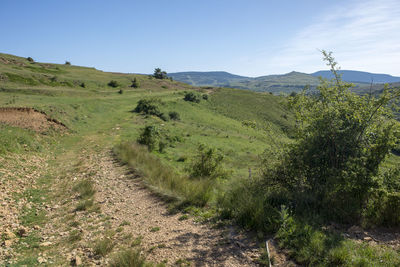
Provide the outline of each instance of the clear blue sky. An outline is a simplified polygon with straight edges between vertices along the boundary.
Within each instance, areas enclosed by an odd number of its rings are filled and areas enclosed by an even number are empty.
[[[302,0],[281,1],[251,0],[203,0],[199,1],[183,0],[126,1],[118,0],[108,1],[102,0],[0,0],[0,52],[33,57],[36,61],[63,63],[66,59],[76,65],[91,66],[107,71],[151,73],[156,66],[168,72],[195,70],[199,71],[222,70],[242,75],[255,76],[293,71],[312,72],[326,68],[317,49],[332,50],[343,69],[352,69],[400,75],[400,0],[338,0],[332,1]]]

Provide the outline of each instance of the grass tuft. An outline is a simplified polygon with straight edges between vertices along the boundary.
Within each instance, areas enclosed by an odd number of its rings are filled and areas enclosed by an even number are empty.
[[[150,232],[156,232],[160,230],[160,227],[152,227],[151,229],[150,227]]]
[[[141,244],[143,237],[141,236],[138,237],[134,239],[136,240],[132,241],[131,245],[132,247],[139,246]]]
[[[155,265],[152,263],[146,262],[145,256],[141,255],[140,250],[136,250],[131,249],[119,252],[112,257],[109,267],[154,267],[152,266],[160,267],[165,266],[164,264],[160,263]]]
[[[114,245],[111,239],[107,238],[102,238],[104,239],[100,239],[96,240],[93,249],[95,254],[104,257],[109,253],[111,252],[114,246]]]
[[[72,230],[69,235],[68,240],[70,242],[76,242],[82,239],[82,233],[78,230]]]
[[[92,206],[93,208],[94,202],[91,198],[90,200],[83,200],[79,201],[79,202],[76,207],[75,210],[78,211],[88,211]]]
[[[79,197],[83,199],[87,199],[91,197],[95,194],[95,190],[94,188],[93,181],[89,179],[86,179],[79,182],[75,185],[73,189],[74,191],[79,193]]]

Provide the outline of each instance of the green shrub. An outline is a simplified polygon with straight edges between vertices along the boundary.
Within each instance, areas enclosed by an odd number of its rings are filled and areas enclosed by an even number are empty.
[[[202,97],[204,100],[208,100],[208,95],[207,94],[203,94]]]
[[[162,113],[159,115],[159,118],[164,121],[168,121],[169,119],[169,118],[166,114]]]
[[[395,192],[391,193],[388,193],[387,196],[385,203],[380,203],[383,204],[382,216],[383,220],[383,225],[394,226],[399,226],[400,224],[400,192]],[[382,209],[382,207],[377,207],[377,209]]]
[[[190,167],[190,171],[191,177],[195,177],[198,178],[202,177],[217,178],[226,178],[226,171],[222,167],[223,155],[218,152],[212,148],[208,148],[201,144],[198,148],[198,152]]]
[[[33,63],[34,61],[34,59],[32,57],[28,57],[27,59],[28,61]]]
[[[180,120],[180,116],[178,112],[174,111],[170,112],[169,113],[169,118],[172,120]]]
[[[134,112],[150,115],[152,115],[160,117],[163,113],[160,111],[159,106],[161,103],[162,102],[158,99],[140,99],[135,109],[134,108]]]
[[[288,203],[287,197],[284,193],[266,189],[263,185],[262,181],[258,181],[256,177],[248,179],[240,179],[229,181],[226,192],[217,196],[217,204],[221,211],[222,218],[230,219],[234,219],[235,222],[246,229],[255,229],[267,233],[274,233],[280,228],[280,219],[279,208],[280,206]]]
[[[149,151],[153,151],[159,143],[160,135],[160,133],[157,127],[155,126],[145,126],[147,127],[143,128],[141,133],[137,141],[140,144],[145,145],[147,146]]]
[[[71,65],[71,62],[67,61],[65,61],[65,65]]]
[[[117,81],[113,80],[111,80],[107,85],[114,88],[121,86],[120,85]]]
[[[400,192],[389,192],[384,189],[378,189],[371,192],[367,203],[362,215],[363,219],[363,224],[368,227],[381,225],[386,226],[396,226],[400,225]]]
[[[382,186],[389,192],[400,192],[400,168],[398,165],[396,168],[390,169],[383,173],[381,178],[382,180]]]
[[[165,149],[168,145],[168,143],[164,141],[160,141],[158,145],[158,150],[160,153],[164,153],[165,151]]]
[[[184,97],[184,100],[187,101],[191,102],[200,103],[200,95],[197,93],[191,92],[187,92]]]
[[[86,86],[86,85],[83,81],[80,85],[80,87],[85,88]]]
[[[359,219],[372,189],[378,186],[376,180],[380,165],[392,147],[395,140],[394,131],[396,123],[390,120],[390,110],[385,108],[391,99],[399,95],[387,89],[378,97],[356,95],[349,90],[352,85],[341,81],[340,77],[336,69],[336,63],[330,53],[323,52],[335,78],[331,81],[323,80],[317,89],[317,94],[310,96],[303,92],[290,99],[290,104],[294,111],[298,122],[296,142],[282,149],[276,162],[267,161],[265,165],[264,176],[267,186],[271,188],[283,188],[290,192],[293,203],[298,212],[309,211],[320,213],[331,219],[347,223],[356,223]]]
[[[139,88],[140,86],[140,84],[136,77],[132,80],[132,82],[131,87],[134,88]]]
[[[124,91],[121,89],[117,92],[120,94],[123,94]]]
[[[166,72],[161,70],[160,68],[156,68],[154,71],[153,77],[157,79],[167,79],[168,77],[167,78],[167,74]]]
[[[397,142],[393,149],[392,148],[392,153],[398,156],[400,156],[400,142]]]
[[[179,156],[179,159],[178,157],[177,162],[184,162],[188,159],[187,158],[186,156]]]

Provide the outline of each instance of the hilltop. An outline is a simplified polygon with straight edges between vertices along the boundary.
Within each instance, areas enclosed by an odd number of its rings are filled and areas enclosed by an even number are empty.
[[[72,89],[83,94],[89,94],[102,91],[110,93],[110,89],[129,88],[132,84],[132,82],[136,77],[142,88],[162,88],[162,86],[173,86],[178,89],[186,89],[193,88],[184,83],[153,79],[150,76],[109,72],[104,72],[93,68],[71,65],[71,63],[65,64],[42,63],[38,62],[30,61],[25,58],[0,53],[0,80],[2,90],[23,90],[27,88],[36,88],[38,93],[47,93],[54,94],[70,92]],[[116,81],[116,85],[110,86],[110,81]]]

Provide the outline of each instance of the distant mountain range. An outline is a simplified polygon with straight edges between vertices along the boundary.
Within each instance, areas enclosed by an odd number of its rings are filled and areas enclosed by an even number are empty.
[[[400,77],[397,77],[386,74],[378,74],[366,72],[359,71],[345,70],[341,70],[340,69],[339,74],[341,74],[344,81],[358,83],[391,83],[400,82]],[[329,71],[320,71],[310,74],[317,77],[320,76],[324,78],[329,78],[327,79],[333,78],[333,74]]]
[[[331,79],[333,76],[330,71],[320,71],[310,74],[303,73],[294,71],[286,74],[278,75],[271,75],[256,77],[255,78],[236,75],[227,72],[219,71],[214,71],[212,72],[183,72],[171,73],[167,74],[175,80],[187,83],[196,86],[211,86],[230,87],[258,91],[277,93],[283,92],[288,93],[295,91],[301,91],[306,85],[315,88],[319,83],[319,77]],[[375,84],[391,83],[400,82],[400,78],[385,74],[377,74],[358,71],[342,70],[338,72],[341,74],[344,81],[356,83],[355,90],[363,91],[370,87],[371,81]],[[382,84],[376,87],[381,88]]]

